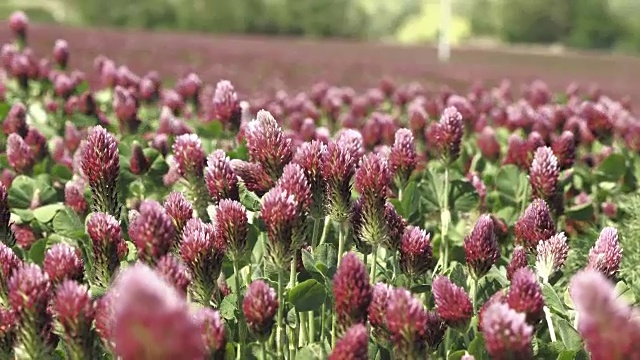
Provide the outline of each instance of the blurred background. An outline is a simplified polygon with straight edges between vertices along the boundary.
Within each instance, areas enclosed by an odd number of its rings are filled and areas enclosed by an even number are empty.
[[[36,22],[51,22],[83,26],[99,26],[207,32],[305,36],[317,38],[334,37],[365,39],[378,39],[408,43],[423,43],[435,40],[438,34],[441,0],[435,0],[215,0],[3,0],[0,6],[0,14],[4,19],[11,11],[21,8]],[[640,13],[640,0],[449,0],[452,8],[451,41],[455,44],[463,42],[557,44],[586,49],[606,49],[628,52],[640,52],[640,22],[635,21]]]

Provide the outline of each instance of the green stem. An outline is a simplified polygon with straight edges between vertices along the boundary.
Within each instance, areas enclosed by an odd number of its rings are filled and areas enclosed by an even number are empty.
[[[449,245],[447,239],[448,229],[450,220],[449,203],[449,171],[448,166],[445,166],[444,173],[444,180],[442,201],[441,224],[441,251],[442,261],[441,265],[444,273],[448,269],[449,255]]]
[[[330,219],[327,215],[324,220],[324,224],[322,234],[320,239],[319,244],[323,244],[326,240],[327,235],[329,226],[330,224]]]
[[[244,320],[244,315],[242,309],[241,283],[240,272],[238,266],[238,262],[235,258],[233,261],[234,275],[234,280],[236,291],[236,298],[237,302],[236,304],[238,312],[238,342],[237,359],[240,360],[242,357],[242,353],[245,341]]]
[[[298,346],[300,347],[304,347],[308,338],[307,335],[307,313],[303,313],[299,312],[298,311],[297,316],[299,320],[300,331],[299,333]]]
[[[325,329],[326,325],[326,303],[323,303],[322,306],[320,317],[320,328],[321,326],[320,332],[321,330],[320,338],[320,342],[324,344],[325,339],[326,335]]]
[[[370,273],[370,281],[375,284],[376,281],[377,255],[379,245],[377,243],[373,245],[372,254],[372,261]]]
[[[311,344],[315,342],[315,319],[314,312],[309,310],[308,314],[309,320],[308,318],[309,323],[308,340],[309,344]]]
[[[332,319],[331,339],[331,347],[332,349],[335,348],[337,339],[337,318],[334,313],[333,315],[332,313],[333,318]]]
[[[261,341],[260,343],[261,349],[261,360],[266,360],[267,358],[267,354],[266,343],[265,341]]]
[[[556,342],[557,340],[553,323],[550,310],[546,304],[543,308],[545,316],[546,321],[548,326],[550,337],[552,342]]]
[[[338,234],[338,255],[337,253],[338,259],[337,264],[337,268],[339,268],[342,260],[342,256],[344,251],[345,241],[343,226],[340,226]]]
[[[297,256],[293,256],[293,258],[291,262],[290,275],[289,285],[290,289],[294,288],[296,284],[297,270]],[[289,359],[295,359],[295,356],[297,348],[297,340],[294,331],[289,331]],[[295,319],[296,325],[296,329],[299,329],[299,319],[296,313]]]
[[[472,304],[475,312],[478,306],[477,301],[477,286],[478,282],[477,278],[473,277],[472,276],[471,283],[471,288],[470,288]]]
[[[402,202],[403,194],[403,186],[398,186],[398,194],[397,198],[400,203]]]
[[[280,266],[278,269],[278,287],[277,291],[278,299],[279,307],[278,305],[277,320],[276,338],[277,356],[278,359],[284,359],[283,345],[284,341],[284,328],[283,324],[284,306],[283,294],[284,288],[284,269]]]
[[[313,222],[313,228],[312,232],[311,243],[312,249],[315,249],[317,245],[317,238],[320,226],[320,220],[318,219],[314,219]]]
[[[396,250],[392,250],[392,283],[395,282],[396,276],[397,278],[398,268],[398,251]]]

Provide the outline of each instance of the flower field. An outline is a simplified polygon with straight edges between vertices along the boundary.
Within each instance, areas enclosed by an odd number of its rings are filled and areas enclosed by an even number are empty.
[[[104,49],[156,49],[116,59],[108,53],[88,59],[91,36],[56,39],[18,12],[7,21],[8,35],[0,52],[0,359],[431,359],[640,359],[640,246],[636,239],[640,236],[640,122],[630,106],[637,97],[633,75],[621,66],[609,68],[609,74],[586,70],[603,59],[586,60],[577,69],[549,68],[550,81],[532,80],[544,66],[524,70],[509,66],[456,63],[432,70],[409,66],[390,55],[379,59],[364,51],[343,54],[348,69],[318,54],[352,45],[336,44],[304,53],[304,42],[289,50],[284,43],[228,39],[226,51],[202,51],[202,58],[170,62],[166,37],[132,35],[104,33]],[[205,46],[206,38],[173,36],[185,48]],[[292,83],[289,91],[271,91],[274,79]],[[247,48],[270,56],[247,60]],[[394,69],[402,74],[366,85]],[[584,72],[584,77],[563,79],[570,71]],[[351,80],[353,88],[332,85]],[[362,67],[374,75],[357,74]]]

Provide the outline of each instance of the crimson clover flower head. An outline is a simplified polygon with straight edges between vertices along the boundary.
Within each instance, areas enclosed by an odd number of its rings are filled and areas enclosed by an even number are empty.
[[[556,226],[553,220],[549,209],[546,202],[541,199],[534,199],[530,205],[526,208],[525,212],[516,222],[514,228],[517,243],[522,245],[529,250],[535,249],[540,241],[547,239],[556,234]]]
[[[240,258],[247,251],[248,224],[247,211],[243,205],[237,201],[228,199],[222,199],[218,205],[215,214],[215,225],[216,233],[220,241],[224,243],[228,252],[232,258]]]
[[[37,264],[23,264],[16,268],[7,283],[9,296],[9,304],[19,317],[22,318],[30,314],[40,319],[46,316],[47,305],[51,296],[52,287],[48,276]]]
[[[121,208],[119,202],[117,189],[120,167],[117,143],[114,137],[101,126],[99,125],[92,128],[89,132],[86,144],[81,143],[78,148],[77,153],[81,158],[81,168],[82,172],[87,179],[92,190],[93,196],[93,210],[97,212],[107,212],[119,218]]]
[[[176,191],[174,191],[169,194],[164,203],[164,208],[166,212],[172,219],[175,233],[179,239],[186,224],[193,216],[193,206],[185,197],[183,193]]]
[[[224,324],[219,312],[207,307],[201,307],[193,314],[194,322],[198,325],[206,350],[210,357],[215,359],[220,358],[224,358],[224,354],[227,340],[226,337]]]
[[[67,244],[62,243],[58,243],[49,248],[45,254],[43,262],[43,269],[48,274],[50,281],[54,284],[58,284],[65,280],[69,280],[82,281],[84,276],[84,263],[81,257],[79,249],[73,247]]]
[[[0,268],[1,272],[0,277],[0,292],[6,296],[8,279],[10,279],[17,268],[21,265],[21,261],[10,247],[0,242]]]
[[[82,285],[76,281],[67,279],[57,286],[55,294],[52,300],[52,311],[57,321],[61,326],[66,337],[71,341],[83,336],[87,336],[91,328],[95,315],[95,307],[89,289],[86,285]]]
[[[594,246],[590,249],[589,256],[588,268],[596,270],[601,272],[610,279],[614,279],[616,276],[620,266],[623,250],[619,242],[617,229],[612,227],[605,227],[601,232]]]
[[[366,268],[354,253],[350,252],[343,256],[341,264],[333,278],[333,290],[335,301],[335,307],[339,332],[342,333],[353,324],[360,323],[364,324],[367,319],[367,311],[373,295],[373,291]]]
[[[492,304],[497,303],[505,303],[505,292],[502,288],[495,293],[488,299],[484,303],[480,308],[478,312],[478,329],[481,333],[483,320],[486,311]]]
[[[442,155],[449,161],[453,161],[457,159],[460,153],[461,144],[463,135],[463,127],[462,116],[458,110],[455,107],[451,106],[446,108],[445,108],[437,125],[430,130],[433,131],[432,139]]]
[[[240,127],[241,117],[241,109],[237,94],[231,82],[226,80],[222,80],[217,83],[213,97],[213,110],[215,118],[219,120],[224,124],[229,124],[235,128]]]
[[[158,260],[169,251],[172,245],[175,234],[172,218],[158,202],[151,200],[145,200],[141,203],[139,211],[140,215],[131,223],[128,232],[130,237],[138,251],[138,257],[143,260],[152,263]]]
[[[349,152],[355,164],[359,163],[365,152],[364,145],[364,140],[362,134],[358,130],[352,129],[343,129],[336,134],[335,141],[336,143],[340,143],[342,147],[346,148]]]
[[[386,328],[385,321],[387,306],[389,299],[393,293],[394,288],[387,284],[379,282],[374,285],[370,304],[368,308],[368,318],[370,323],[373,328]]]
[[[245,135],[250,159],[252,162],[256,162],[262,165],[273,180],[278,179],[282,173],[284,166],[290,162],[293,157],[293,149],[291,140],[286,137],[280,126],[270,112],[261,109],[257,114],[255,119],[248,123]]]
[[[195,134],[184,134],[177,137],[172,147],[175,159],[178,166],[178,172],[184,179],[197,178],[201,178],[203,175],[203,171],[205,163],[205,155],[200,138]]]
[[[324,206],[326,185],[321,173],[327,154],[327,146],[320,141],[315,140],[304,143],[299,147],[294,156],[292,162],[299,165],[303,170],[307,180],[311,189],[311,201],[310,214],[313,218],[318,219],[324,216]]]
[[[577,313],[577,329],[584,341],[586,348],[590,354],[592,359],[632,359],[640,352],[640,312],[632,307],[616,293],[615,286],[605,275],[598,271],[591,269],[586,269],[573,276],[569,286],[569,292]]]
[[[390,202],[386,202],[384,209],[384,217],[387,227],[387,234],[386,238],[384,242],[385,246],[390,249],[399,249],[401,245],[405,230],[408,224],[406,220],[397,212],[394,206]]]
[[[451,327],[463,330],[468,326],[470,320],[473,315],[473,305],[469,296],[463,288],[458,286],[453,283],[445,276],[439,276],[433,281],[432,290],[434,297],[438,315]]]
[[[103,213],[93,213],[90,217],[87,223],[87,232],[92,241],[94,257],[107,259],[110,269],[110,274],[114,271],[127,252],[127,246],[122,237],[122,232],[120,224],[116,218],[109,214]]]
[[[530,169],[529,179],[531,184],[534,197],[538,197],[544,199],[552,199],[555,194],[558,190],[559,167],[557,159],[550,147],[539,147],[535,152],[533,160]]]
[[[207,157],[207,166],[205,170],[205,180],[208,191],[214,203],[218,203],[220,200],[225,199],[239,200],[239,192],[237,176],[231,165],[231,161],[223,150],[218,149]]]
[[[279,304],[275,290],[267,285],[264,281],[256,280],[249,285],[245,293],[242,308],[249,330],[261,341],[266,341],[270,336],[274,323],[274,318],[278,310]]]
[[[511,281],[511,285],[505,299],[510,308],[526,314],[526,319],[529,324],[536,325],[542,319],[543,315],[544,300],[541,287],[534,272],[530,268],[526,267],[520,269],[515,272]]]
[[[465,256],[467,265],[477,278],[487,273],[491,267],[498,259],[500,255],[500,250],[496,238],[493,219],[487,214],[480,216],[470,235],[465,238],[464,243]]]
[[[191,284],[192,278],[189,270],[181,260],[172,254],[167,254],[160,259],[156,264],[155,271],[168,283],[174,286],[181,294],[186,295],[188,287]]]
[[[22,11],[14,11],[9,18],[8,24],[9,28],[16,38],[21,41],[25,41],[29,25],[29,19],[26,14]]]
[[[496,302],[487,307],[480,325],[482,331],[485,339],[487,350],[493,359],[533,359],[532,351],[533,327],[526,322],[526,315],[510,308],[507,304]]]
[[[477,144],[478,148],[484,157],[490,160],[496,160],[500,155],[500,144],[497,139],[495,130],[490,126],[486,125],[481,131],[478,135],[477,140]]]
[[[517,166],[521,169],[529,169],[531,161],[531,156],[530,154],[528,142],[523,139],[517,134],[512,134],[508,140],[508,146],[506,155],[503,161],[503,164],[513,164]]]
[[[191,100],[197,100],[199,94],[202,86],[202,82],[199,76],[195,73],[190,73],[183,78],[179,80],[176,86],[178,92],[184,99]]]
[[[150,165],[149,160],[144,154],[142,147],[135,141],[132,148],[132,152],[130,160],[130,169],[133,174],[138,175],[145,173],[149,169]]]
[[[260,216],[266,225],[268,238],[267,246],[270,246],[269,257],[277,264],[285,264],[289,262],[294,254],[298,244],[295,232],[298,221],[301,217],[300,206],[295,196],[279,186],[276,186],[263,196]]]
[[[406,182],[416,166],[417,162],[417,153],[412,132],[409,129],[404,128],[396,130],[394,142],[389,155],[389,165],[392,173],[403,182]]]
[[[312,197],[311,189],[304,172],[303,168],[299,165],[295,163],[290,163],[285,166],[282,175],[275,185],[278,186],[294,196],[300,207],[300,212],[306,212],[310,208]]]
[[[412,295],[410,291],[402,288],[399,288],[394,290],[388,301],[386,322],[388,331],[391,335],[392,342],[396,351],[403,356],[409,356],[420,353],[424,353],[427,344],[426,341],[429,335],[429,315],[427,311],[420,300]]]
[[[57,64],[62,69],[66,68],[68,63],[69,57],[69,46],[67,41],[63,39],[57,39],[54,44],[52,55],[54,60]]]
[[[528,266],[528,260],[526,250],[523,246],[518,245],[514,248],[511,259],[507,267],[507,278],[511,281],[515,272],[519,269],[523,268]]]
[[[430,236],[426,231],[414,226],[409,226],[405,228],[400,247],[400,267],[402,271],[412,277],[425,274],[431,267],[433,258],[432,247],[430,241]]]
[[[5,354],[10,353],[13,349],[14,344],[16,337],[17,324],[17,320],[14,311],[10,309],[6,308],[0,308],[0,348]]]
[[[30,226],[25,224],[23,225],[13,224],[11,227],[16,243],[24,250],[29,250],[34,243],[35,243],[37,239],[35,234],[33,230]]]
[[[182,358],[197,359],[204,357],[205,349],[203,339],[196,323],[192,319],[186,299],[179,294],[171,285],[166,282],[154,271],[141,262],[124,270],[116,279],[110,291],[114,297],[113,302],[113,328],[112,335],[116,354],[124,359],[159,359]]]
[[[8,191],[6,186],[2,183],[0,183],[0,239],[1,243],[9,246],[13,246],[16,240],[12,231],[11,226],[11,214],[8,202]]]
[[[554,140],[551,147],[555,156],[557,157],[559,166],[561,170],[570,169],[573,165],[575,160],[576,150],[576,140],[574,134],[570,131],[564,131],[558,138]]]
[[[368,349],[369,336],[366,327],[362,324],[355,324],[347,330],[340,340],[338,340],[335,347],[329,356],[329,360],[369,360]]]
[[[31,147],[34,157],[36,161],[43,159],[48,153],[47,138],[34,127],[29,128],[27,136],[24,139],[26,144]]]
[[[444,338],[447,329],[447,325],[445,321],[440,317],[437,311],[429,311],[427,314],[426,330],[427,328],[426,337],[426,343],[431,351],[436,350]]]
[[[387,161],[383,159],[379,154],[371,153],[363,156],[358,168],[355,173],[355,186],[357,191],[365,198],[386,198],[386,195],[389,189],[391,177]]]
[[[230,163],[233,170],[242,180],[248,190],[253,192],[260,196],[264,195],[270,189],[274,186],[275,182],[263,167],[261,164],[234,159]]]
[[[9,134],[15,133],[21,137],[26,137],[28,132],[27,117],[27,109],[25,105],[20,102],[15,102],[11,107],[7,115],[2,124],[4,134],[8,136]]]
[[[353,158],[351,150],[344,143],[338,142],[333,142],[328,145],[326,158],[321,170],[326,186],[326,197],[329,216],[333,219],[342,222],[347,218],[351,207],[351,182],[355,172],[355,158]]]
[[[109,343],[112,338],[113,316],[113,298],[116,296],[109,292],[108,292],[95,300],[94,304],[95,308],[95,312],[94,316],[95,320],[95,326],[96,332],[104,342]]]
[[[78,214],[85,214],[88,208],[88,204],[84,196],[85,182],[81,179],[74,180],[68,181],[65,185],[64,193],[65,197],[65,204]]]
[[[569,247],[564,232],[561,232],[544,241],[539,242],[537,246],[536,266],[536,270],[539,276],[540,276],[544,279],[549,279],[550,276],[561,269],[568,256]]]
[[[33,168],[36,159],[32,149],[17,133],[13,133],[8,135],[6,146],[6,153],[9,164],[17,173],[27,173]]]

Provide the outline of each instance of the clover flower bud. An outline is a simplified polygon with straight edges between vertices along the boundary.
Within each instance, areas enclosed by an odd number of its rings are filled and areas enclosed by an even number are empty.
[[[485,310],[483,319],[480,325],[485,341],[488,353],[495,359],[533,359],[532,347],[533,333],[533,327],[527,323],[525,314],[516,311],[512,309],[507,305],[502,303],[493,303]]]
[[[92,190],[93,199],[92,210],[96,212],[105,212],[110,214],[117,218],[120,216],[121,207],[118,198],[118,192],[117,188],[120,169],[118,150],[117,143],[114,137],[101,126],[99,125],[90,129],[85,148],[80,146],[78,150],[82,157],[82,172],[86,177]]]
[[[517,243],[522,245],[529,250],[535,249],[540,241],[548,239],[556,233],[556,227],[548,207],[545,201],[540,199],[534,199],[530,205],[526,208],[525,212],[516,222],[514,228]]]
[[[220,200],[224,199],[239,200],[239,192],[237,176],[233,170],[230,159],[223,150],[217,150],[207,157],[207,166],[205,170],[205,180],[208,191],[214,203],[218,203]]]
[[[463,288],[454,284],[447,278],[443,276],[439,276],[433,281],[432,288],[438,315],[451,327],[463,330],[466,328],[474,312],[473,305],[469,296]]]
[[[514,248],[511,259],[507,267],[507,278],[511,281],[515,272],[519,269],[528,266],[528,262],[526,249],[519,245]]]
[[[258,280],[251,283],[247,289],[243,299],[242,310],[249,329],[259,340],[263,342],[269,339],[274,323],[274,319],[277,312],[279,304],[275,290],[262,281]]]
[[[355,324],[347,330],[340,340],[339,340],[329,356],[329,360],[365,360],[369,359],[368,352],[368,348],[369,336],[366,327],[362,324]]]
[[[527,322],[532,325],[536,325],[541,320],[543,316],[544,299],[542,295],[542,289],[533,271],[527,267],[519,269],[515,272],[511,281],[511,285],[505,299],[510,308],[526,314]]]
[[[46,251],[43,263],[43,269],[48,275],[51,282],[55,285],[60,283],[65,280],[69,280],[82,281],[84,276],[84,263],[80,255],[80,250],[64,243],[60,243],[54,245]]]
[[[335,308],[339,333],[341,334],[354,324],[360,323],[365,324],[367,317],[367,311],[371,301],[373,292],[365,266],[357,257],[354,253],[348,253],[343,256],[341,264],[334,276],[333,283],[333,290],[335,301]]]
[[[500,255],[500,250],[496,238],[494,227],[494,223],[490,216],[485,214],[480,217],[470,235],[467,236],[464,241],[464,246],[466,262],[469,269],[478,278],[487,273],[491,267],[498,259]]]
[[[433,258],[432,247],[430,241],[430,235],[425,231],[417,227],[412,226],[408,226],[404,232],[399,250],[400,250],[400,269],[411,278],[423,275],[431,268]]]
[[[138,258],[152,264],[168,253],[173,243],[175,232],[172,218],[158,202],[151,200],[144,200],[140,206],[140,214],[130,225],[128,230],[129,236],[136,247],[138,251]]]
[[[256,119],[249,123],[245,133],[250,161],[260,163],[273,180],[278,179],[281,175],[285,165],[289,163],[293,157],[293,150],[291,140],[287,138],[275,119],[268,111],[262,110],[257,113]]]
[[[536,266],[536,270],[539,276],[546,282],[553,274],[561,269],[568,256],[569,247],[567,243],[567,239],[564,233],[561,232],[544,241],[539,242],[537,246]]]
[[[620,266],[623,250],[619,242],[617,229],[612,227],[605,227],[601,232],[596,242],[589,252],[589,260],[587,268],[599,271],[609,278],[611,279],[615,279]]]

